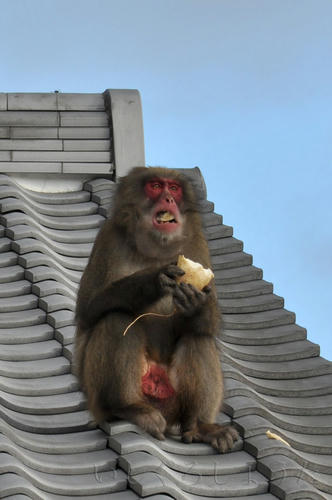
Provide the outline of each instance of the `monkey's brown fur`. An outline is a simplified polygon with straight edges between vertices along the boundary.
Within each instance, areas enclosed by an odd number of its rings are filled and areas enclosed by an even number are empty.
[[[223,452],[231,448],[237,437],[236,431],[231,427],[213,423],[222,403],[223,391],[222,374],[215,341],[219,326],[219,315],[214,284],[201,293],[189,285],[178,285],[174,279],[182,273],[174,264],[179,254],[211,268],[207,244],[202,232],[201,224],[191,183],[182,175],[170,169],[139,167],[119,182],[111,217],[106,220],[97,237],[89,262],[81,280],[77,303],[76,370],[88,400],[88,405],[97,422],[117,417],[127,419],[137,424],[157,438],[163,439],[167,427],[178,423],[184,442],[205,441]],[[160,233],[151,227],[153,203],[143,192],[147,181],[154,178],[171,179],[182,186],[183,195],[178,205],[181,225],[170,235]],[[176,394],[164,401],[147,396],[142,390],[142,376],[156,364],[165,371]],[[136,322],[124,337],[123,331],[138,315],[147,312],[169,314],[175,311],[170,318],[145,317]],[[175,203],[171,196],[166,194],[165,203]]]

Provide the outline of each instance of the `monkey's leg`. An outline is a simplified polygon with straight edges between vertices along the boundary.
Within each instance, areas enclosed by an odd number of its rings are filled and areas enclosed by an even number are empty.
[[[204,442],[209,443],[220,452],[225,452],[231,449],[234,443],[238,438],[238,432],[231,426],[214,423],[220,409],[223,397],[223,388],[221,367],[214,339],[209,336],[198,336],[189,334],[182,337],[176,351],[172,365],[172,376],[175,376],[180,406],[180,421],[183,442]]]
[[[139,325],[135,325],[130,329],[130,334],[123,336],[123,331],[133,319],[130,315],[122,313],[111,313],[97,323],[91,335],[86,348],[84,370],[84,386],[88,399],[88,406],[98,422],[115,417],[126,419],[138,425],[159,439],[163,439],[166,423],[161,413],[146,401],[142,393],[141,382],[142,377],[147,368],[147,363],[145,353],[145,334]]]

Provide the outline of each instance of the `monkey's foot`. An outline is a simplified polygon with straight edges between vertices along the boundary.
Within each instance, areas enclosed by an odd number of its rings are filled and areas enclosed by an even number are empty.
[[[160,440],[165,440],[165,432],[167,424],[166,421],[159,410],[144,402],[139,402],[123,407],[112,412],[113,415],[131,422],[137,425],[150,434]]]
[[[182,436],[182,441],[187,443],[196,442],[202,442],[211,444],[215,449],[222,453],[230,451],[234,444],[238,439],[239,435],[235,428],[229,425],[211,424],[198,423],[195,428],[184,432]]]
[[[135,417],[135,423],[139,426],[144,430],[149,433],[154,437],[160,440],[164,440],[165,436],[164,434],[167,426],[166,421],[162,415],[159,410],[153,409],[151,411],[143,413],[138,413]]]

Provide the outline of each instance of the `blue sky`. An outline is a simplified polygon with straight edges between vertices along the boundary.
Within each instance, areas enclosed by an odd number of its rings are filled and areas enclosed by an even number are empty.
[[[296,312],[298,324],[307,328],[309,339],[320,344],[322,355],[332,360],[330,309],[332,305],[332,211],[331,207],[332,117],[332,0],[13,0],[0,0],[1,13],[0,24],[1,57],[0,64],[0,92],[101,92],[108,88],[136,88],[141,92],[143,111],[147,163],[178,167],[200,166],[206,180],[209,199],[215,203],[217,213],[223,214],[225,223],[234,227],[234,236],[244,241],[245,251],[254,255],[254,264],[264,269],[264,279],[273,282],[275,293],[285,297],[285,308]]]

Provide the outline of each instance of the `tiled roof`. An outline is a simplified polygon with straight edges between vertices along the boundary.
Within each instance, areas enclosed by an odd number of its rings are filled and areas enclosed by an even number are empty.
[[[32,191],[18,184],[16,178],[5,174],[0,174],[0,439],[1,445],[0,474],[0,498],[69,499],[73,498],[127,500],[144,497],[155,499],[199,500],[205,498],[230,498],[259,500],[286,499],[332,499],[332,363],[319,357],[319,347],[306,339],[306,331],[295,324],[295,314],[284,309],[282,298],[273,294],[273,286],[262,279],[262,271],[252,265],[252,257],[244,252],[242,242],[234,238],[232,228],[224,224],[221,216],[214,213],[214,205],[206,200],[203,181],[198,170],[188,171],[200,195],[200,205],[204,227],[208,239],[223,318],[220,345],[225,377],[226,397],[220,422],[234,421],[242,437],[230,454],[216,454],[210,446],[202,444],[183,444],[176,436],[160,442],[129,423],[121,421],[96,428],[86,408],[85,399],[71,370],[74,335],[74,311],[77,286],[99,227],[107,214],[116,183],[100,178],[85,182],[82,188],[72,192],[50,193]],[[265,436],[268,429],[285,439],[290,446]]]
[[[332,409],[332,363],[319,358],[319,347],[306,340],[306,331],[295,324],[295,315],[283,309],[283,300],[272,293],[272,285],[262,280],[262,271],[251,265],[251,256],[243,252],[241,242],[232,237],[232,228],[223,224],[221,216],[215,214],[211,203],[201,201],[203,223],[208,235],[224,323],[221,339],[227,395],[221,421],[228,421],[231,416],[245,437],[229,455],[217,455],[206,445],[185,445],[173,438],[161,443],[143,434],[133,425],[122,422],[104,427],[106,433],[95,429],[85,406],[85,399],[70,371],[74,333],[75,292],[98,228],[103,221],[115,183],[100,180],[87,182],[82,191],[46,195],[32,192],[16,185],[12,178],[2,174],[0,178],[1,216],[0,296],[1,317],[0,341],[1,345],[0,378],[2,449],[4,453],[1,467],[0,490],[7,494],[15,487],[17,492],[26,492],[34,498],[53,498],[50,494],[84,496],[126,490],[129,473],[131,489],[141,496],[167,493],[177,498],[221,497],[272,498],[274,494],[282,498],[326,498],[318,489],[331,493]],[[266,429],[271,429],[289,442],[290,447],[266,437]]]

